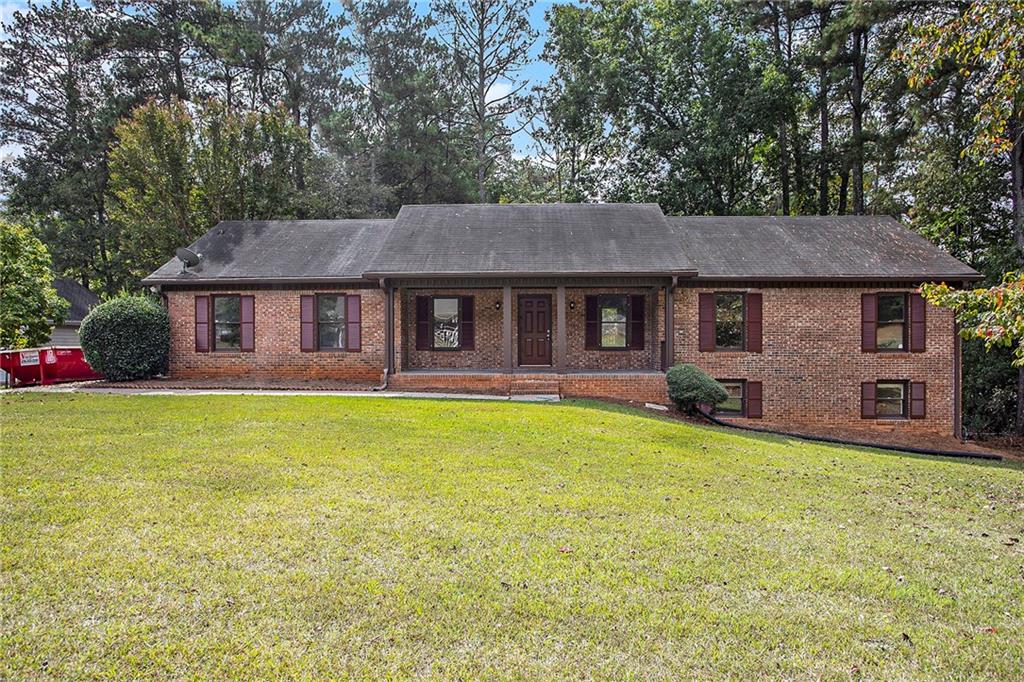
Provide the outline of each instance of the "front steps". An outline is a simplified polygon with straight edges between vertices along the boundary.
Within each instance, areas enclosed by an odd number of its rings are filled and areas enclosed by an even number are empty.
[[[513,375],[509,385],[509,396],[530,395],[546,395],[561,396],[561,391],[560,381],[557,376],[545,376]]]

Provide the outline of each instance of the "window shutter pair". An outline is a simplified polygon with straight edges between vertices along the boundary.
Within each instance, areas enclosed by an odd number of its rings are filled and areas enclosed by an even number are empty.
[[[763,352],[763,298],[761,293],[744,293],[744,352],[758,353]],[[700,293],[698,297],[698,351],[703,352],[714,352],[716,345],[716,309],[714,293]]]
[[[627,348],[634,350],[643,350],[645,346],[645,295],[628,295],[628,339]],[[600,350],[600,326],[599,295],[585,296],[585,350]]]
[[[913,352],[926,352],[926,307],[924,299],[920,294],[913,293],[908,296],[907,315],[906,323],[909,327],[908,342],[908,351]],[[878,298],[878,293],[867,293],[862,295],[862,352],[877,352]]]
[[[415,346],[417,350],[430,350],[432,346],[432,296],[416,296],[415,306],[416,310],[416,331]],[[475,349],[475,301],[473,296],[459,296],[459,337],[460,349],[470,350]]]
[[[316,295],[301,295],[300,300],[300,349],[304,352],[313,352],[318,350]],[[346,315],[346,352],[357,352],[361,350],[361,295],[345,295]]]
[[[210,296],[195,296],[195,352],[210,352],[212,345],[212,337],[213,323],[211,318],[212,314],[212,300]],[[255,348],[254,327],[254,295],[244,295],[240,297],[240,352],[254,352]]]
[[[914,419],[922,419],[926,417],[926,382],[912,382],[908,385],[910,390],[909,401],[909,418]],[[877,417],[876,408],[876,382],[864,382],[861,386],[861,418],[873,418]]]

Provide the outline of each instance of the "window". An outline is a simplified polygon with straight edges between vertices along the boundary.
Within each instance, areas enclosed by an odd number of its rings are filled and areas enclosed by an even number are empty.
[[[716,412],[723,414],[741,415],[744,414],[745,389],[745,382],[738,380],[719,380],[719,382],[726,390],[729,395],[728,399],[716,406]]]
[[[599,309],[600,329],[599,348],[624,349],[627,345],[628,296],[623,295],[608,295],[599,297]]]
[[[346,350],[346,295],[317,295],[317,309],[318,349],[323,350]]]
[[[879,418],[903,418],[907,417],[906,382],[886,382],[876,382],[875,416]]]
[[[237,351],[241,350],[241,296],[236,295],[232,296],[213,296],[213,319],[214,323],[213,350],[232,350]]]
[[[906,350],[906,294],[878,294],[877,299],[878,320],[876,348],[881,351],[901,351]]]
[[[459,299],[459,297],[433,297],[432,302],[432,346],[436,349],[460,349]]]
[[[744,347],[744,293],[716,293],[715,298],[715,350],[730,350],[741,351]]]

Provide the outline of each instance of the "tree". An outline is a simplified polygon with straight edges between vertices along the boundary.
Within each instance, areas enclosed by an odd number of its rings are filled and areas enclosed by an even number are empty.
[[[71,0],[60,0],[46,6],[30,5],[25,12],[15,12],[4,30],[8,37],[0,44],[0,130],[5,140],[21,145],[21,154],[2,174],[10,210],[47,217],[39,226],[54,255],[56,271],[71,274],[87,285],[95,279],[109,292],[122,285],[112,263],[117,236],[106,212],[107,153],[113,125],[124,109],[125,99],[106,64],[106,52],[101,39],[106,30],[104,18],[92,9],[80,7]]]
[[[305,206],[305,195],[294,182],[293,167],[308,160],[309,144],[304,130],[294,125],[287,112],[231,112],[222,104],[212,100],[193,115],[184,103],[174,99],[166,106],[153,101],[139,108],[116,128],[117,145],[111,155],[111,192],[115,200],[111,214],[123,230],[122,252],[126,270],[141,277],[165,261],[175,248],[192,242],[222,219],[263,219],[293,217]]]
[[[62,322],[68,308],[68,302],[59,296],[53,286],[50,255],[42,242],[33,235],[29,227],[0,218],[0,348],[22,348],[42,345],[48,340],[54,325]]]
[[[527,104],[521,93],[529,83],[517,77],[529,58],[529,52],[537,35],[528,22],[528,14],[534,0],[435,0],[434,9],[441,21],[442,38],[453,54],[455,79],[466,107],[465,124],[471,127],[474,137],[477,194],[480,203],[487,202],[486,181],[497,155],[508,148],[510,138],[517,130],[510,129],[505,121]]]
[[[909,83],[913,87],[921,88],[930,86],[952,66],[976,93],[978,104],[974,116],[975,138],[966,151],[984,163],[1002,155],[1009,170],[1014,232],[1018,255],[1018,265],[1024,266],[1024,47],[1020,38],[1024,31],[1024,0],[1009,0],[997,3],[984,0],[974,0],[961,14],[951,16],[943,14],[913,30],[914,40],[897,54],[910,69]],[[954,306],[966,315],[966,324],[970,327],[980,311],[998,314],[991,306],[996,300],[1013,300],[1011,283],[1004,283],[988,290],[976,290],[953,296],[942,290],[934,291],[935,300]],[[1024,434],[1024,366],[1018,376],[1017,431]],[[995,338],[1019,342],[1019,335],[994,333]],[[967,301],[972,295],[977,299],[973,304]],[[988,331],[994,331],[997,326],[989,326]]]

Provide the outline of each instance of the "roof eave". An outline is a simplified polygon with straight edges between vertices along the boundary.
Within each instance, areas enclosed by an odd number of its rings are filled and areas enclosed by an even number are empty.
[[[236,285],[308,283],[313,284],[356,284],[375,283],[375,280],[370,280],[365,277],[310,277],[306,276],[290,277],[254,277],[242,278],[236,277],[178,278],[157,277],[149,276],[139,281],[144,286],[186,285]]]
[[[524,277],[570,278],[585,277],[693,277],[697,275],[697,270],[684,270],[624,271],[469,271],[423,272],[410,271],[400,272],[365,272],[363,278],[377,280],[384,278],[495,278]]]
[[[976,274],[928,274],[906,275],[881,275],[863,274],[810,276],[798,275],[789,276],[727,275],[701,274],[694,278],[699,281],[734,281],[739,282],[748,281],[771,282],[905,282],[977,281],[984,279],[984,275]]]

